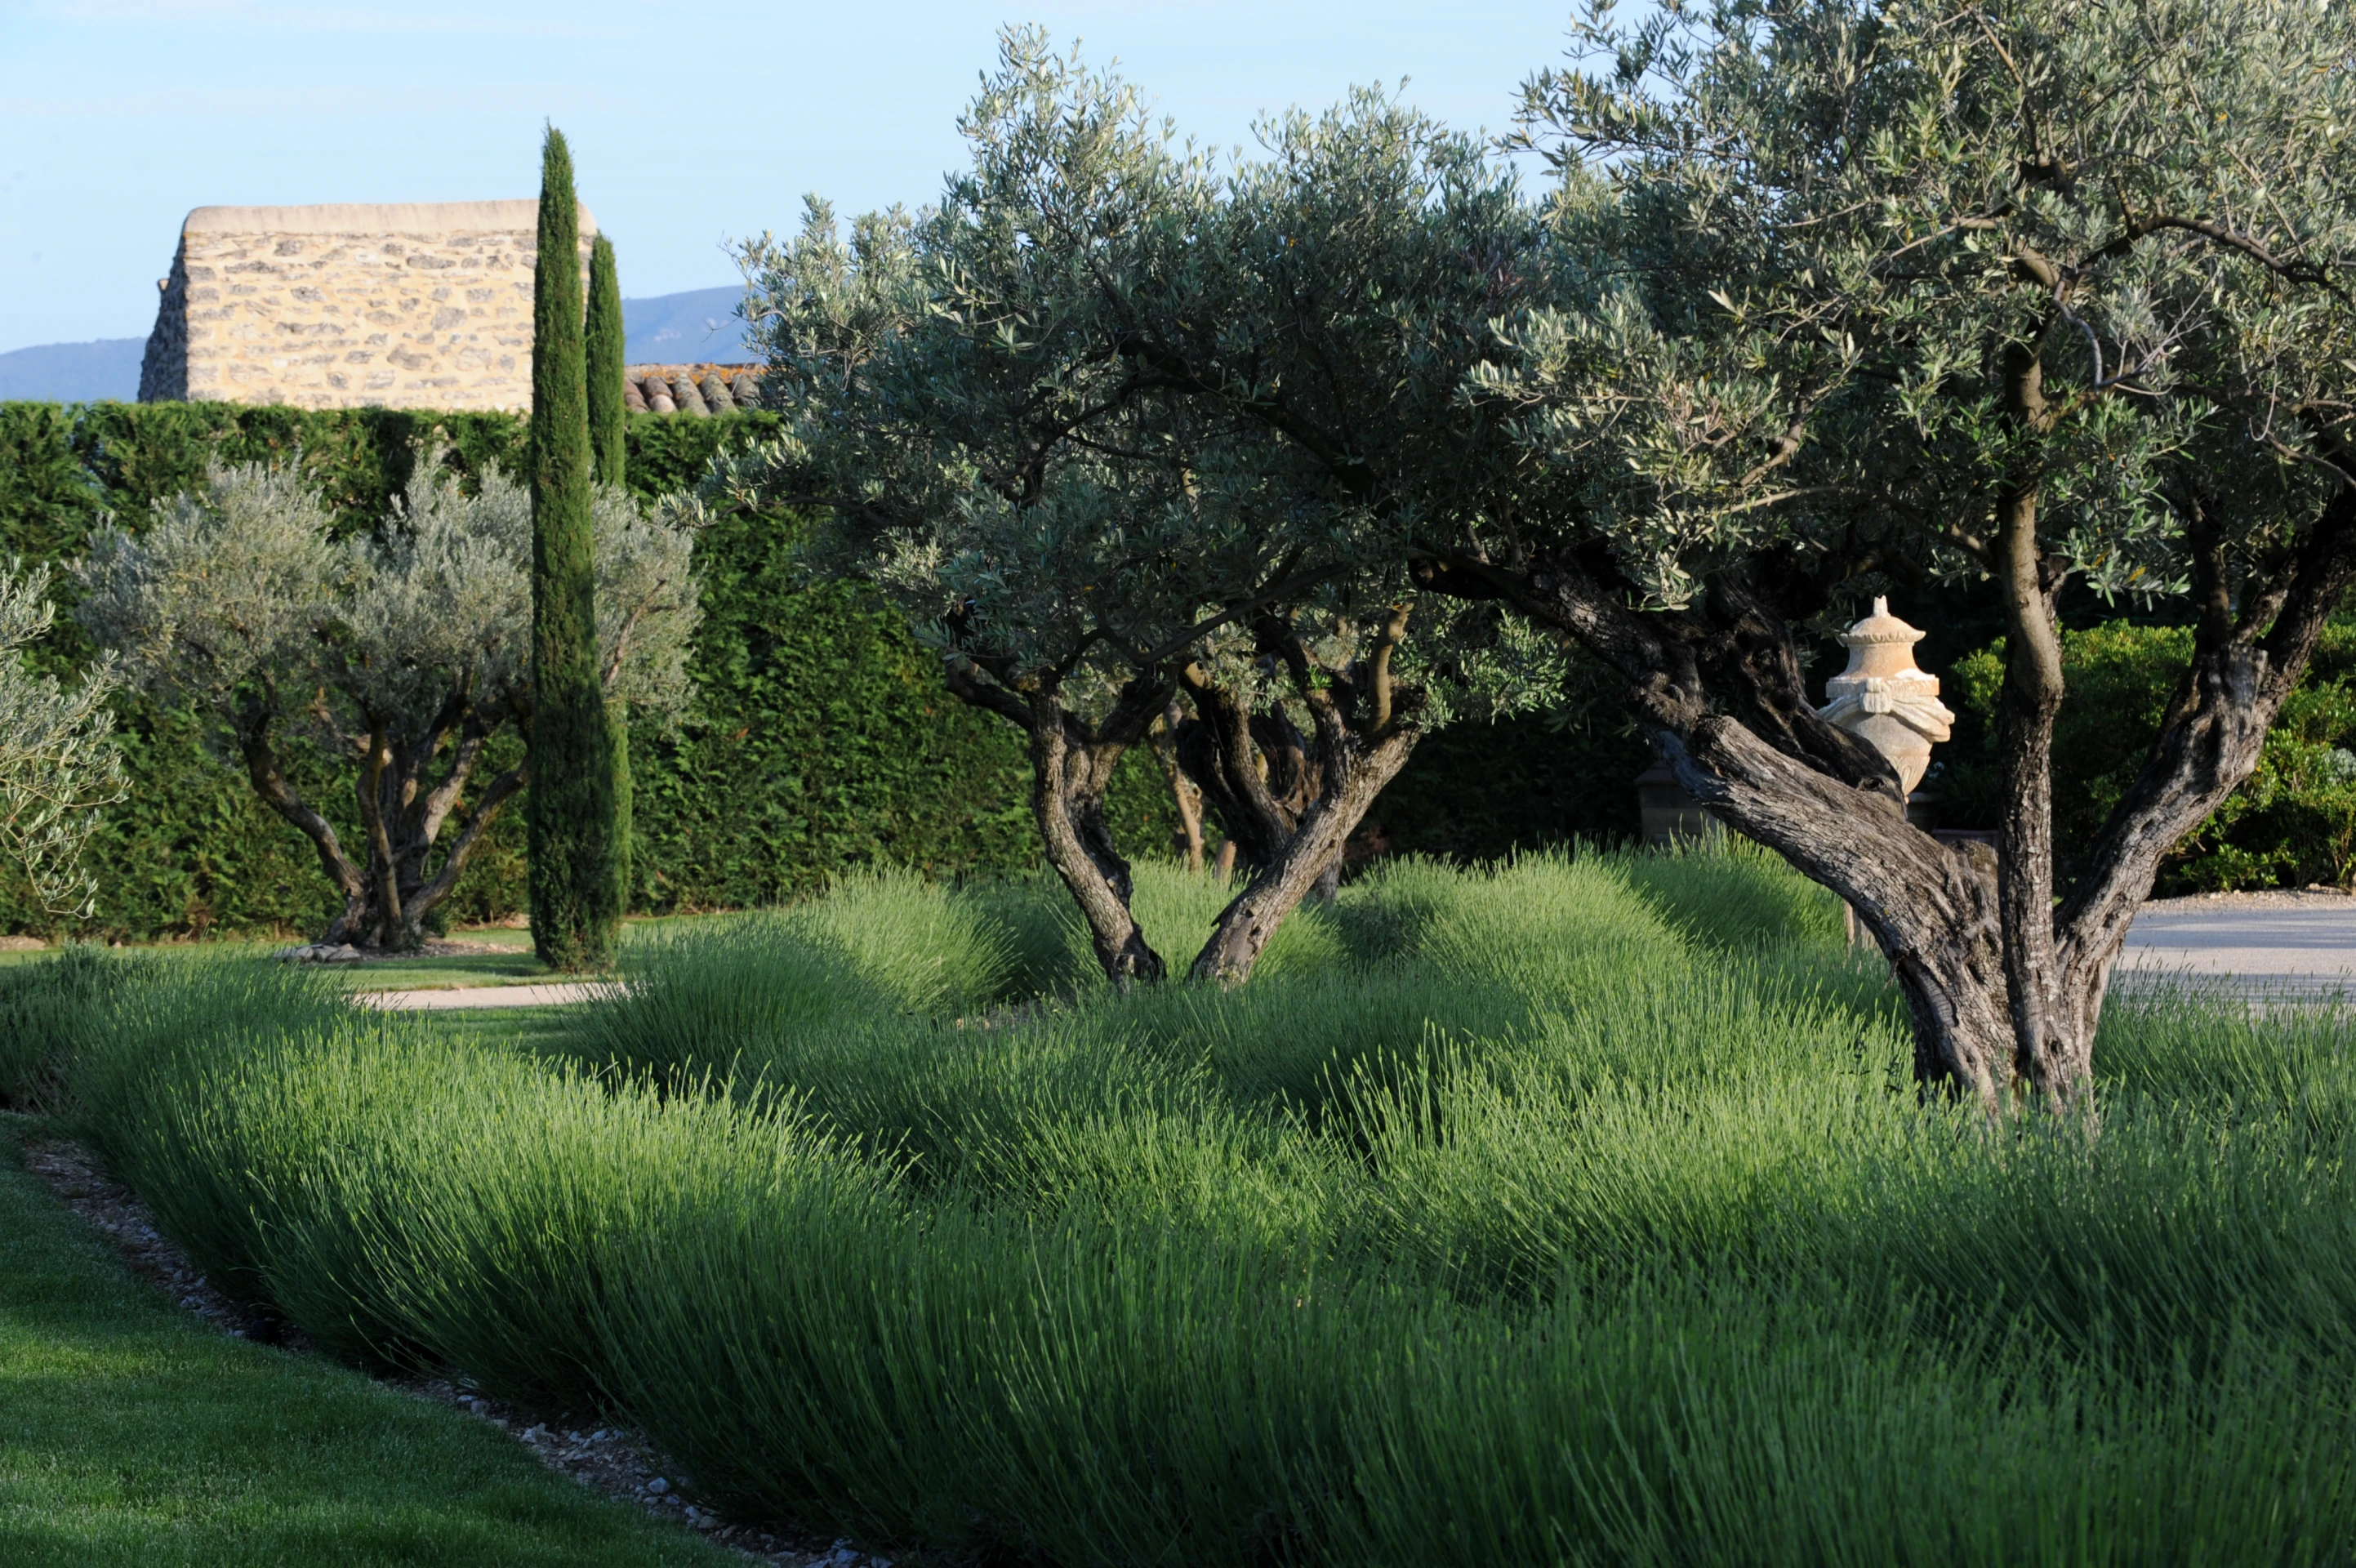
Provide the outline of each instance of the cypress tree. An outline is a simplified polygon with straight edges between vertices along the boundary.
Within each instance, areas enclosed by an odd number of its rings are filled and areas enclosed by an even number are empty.
[[[585,342],[588,421],[596,481],[617,489],[626,484],[624,373],[625,327],[613,245],[601,233],[593,239],[585,321]]]
[[[626,484],[624,371],[625,328],[614,249],[609,239],[599,233],[592,242],[585,331],[588,416],[595,477],[598,484],[620,490]],[[633,794],[626,705],[616,701],[609,704],[608,721],[614,745],[614,834],[612,859],[617,886],[616,913],[626,913],[630,878]]]
[[[561,133],[550,127],[544,144],[534,296],[533,398],[530,424],[533,525],[533,712],[530,755],[529,871],[534,945],[544,962],[562,972],[598,967],[607,961],[617,918],[614,847],[614,752],[597,659],[592,494],[594,480],[587,392],[577,207],[569,150]]]

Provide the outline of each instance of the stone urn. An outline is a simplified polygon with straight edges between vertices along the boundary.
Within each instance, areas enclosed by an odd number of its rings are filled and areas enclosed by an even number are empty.
[[[1892,763],[1907,794],[1912,795],[1928,768],[1933,745],[1948,740],[1954,714],[1939,701],[1940,681],[1917,667],[1912,648],[1926,634],[1889,613],[1886,597],[1876,597],[1871,613],[1839,636],[1850,657],[1845,671],[1827,682],[1827,703],[1818,715],[1867,741]]]

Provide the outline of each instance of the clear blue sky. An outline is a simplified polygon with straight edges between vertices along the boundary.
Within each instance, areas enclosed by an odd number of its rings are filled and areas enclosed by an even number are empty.
[[[1408,80],[1407,98],[1461,128],[1507,129],[1517,83],[1562,54],[1571,0],[1364,1],[1183,0],[1174,3],[748,4],[723,1],[412,0],[398,6],[327,0],[0,0],[0,348],[146,334],[184,213],[197,205],[482,199],[534,194],[540,124],[552,118],[571,138],[584,199],[618,247],[625,292],[635,297],[734,282],[725,242],[797,223],[804,192],[827,194],[843,212],[930,199],[962,153],[952,122],[989,65],[1001,21],[1036,21],[1098,63],[1112,58],[1187,133],[1218,147],[1245,142],[1259,111],[1331,103],[1352,83]]]

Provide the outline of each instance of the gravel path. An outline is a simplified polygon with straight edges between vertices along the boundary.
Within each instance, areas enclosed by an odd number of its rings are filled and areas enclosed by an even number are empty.
[[[421,1010],[568,1004],[593,1000],[610,988],[610,983],[573,982],[355,993],[352,999],[356,1004],[387,1010]]]
[[[2319,1001],[2341,994],[2356,1000],[2356,898],[2333,890],[2243,894],[2154,901],[2140,913],[2126,940],[2117,980],[2125,989],[2147,986],[2172,976],[2208,983],[2222,980],[2250,996]]]

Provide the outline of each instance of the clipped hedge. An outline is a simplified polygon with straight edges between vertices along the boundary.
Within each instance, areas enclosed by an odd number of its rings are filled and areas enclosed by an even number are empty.
[[[888,863],[949,875],[1035,863],[1020,736],[954,702],[897,616],[855,585],[803,585],[794,572],[792,519],[730,520],[698,542],[706,611],[691,666],[698,695],[675,733],[632,737],[637,800],[635,908],[651,912],[753,906],[787,898],[846,871]],[[202,478],[208,461],[298,461],[352,527],[365,527],[406,484],[418,452],[440,443],[459,473],[523,466],[525,422],[512,413],[159,404],[0,403],[0,550],[37,562],[70,562],[103,516],[131,519]],[[91,854],[101,886],[95,934],[128,939],[305,929],[325,923],[332,903],[307,842],[255,801],[243,778],[206,754],[202,717],[127,695],[118,706],[136,795],[109,819]],[[1430,736],[1369,815],[1363,847],[1475,861],[1573,839],[1621,839],[1636,831],[1633,779],[1651,759],[1599,668],[1565,713],[1459,726]],[[2172,858],[2162,892],[2356,881],[2356,621],[2336,623],[2268,742],[2259,772]],[[2189,647],[2185,629],[2115,622],[2068,634],[2072,699],[2057,736],[2057,841],[2088,843],[2147,748]],[[1944,671],[1964,722],[1939,758],[1945,821],[1965,827],[1994,821],[1994,774],[1987,724],[1999,667],[1984,605],[1953,595],[1926,615],[1925,665]],[[771,429],[772,415],[745,412],[712,419],[629,415],[630,484],[648,497],[691,485],[720,446]],[[512,809],[485,843],[443,918],[459,923],[503,918],[521,908],[523,817]],[[1141,750],[1124,765],[1112,798],[1117,832],[1134,854],[1167,846],[1175,822],[1156,763]],[[296,767],[296,784],[348,833],[357,830],[348,781],[321,761]],[[0,871],[0,932],[49,929],[21,887]],[[59,672],[80,666],[91,650],[64,618],[40,657]]]
[[[889,862],[943,874],[1025,866],[1035,861],[1023,748],[1012,729],[956,704],[898,617],[856,585],[802,585],[790,566],[794,521],[774,517],[731,521],[698,542],[707,599],[692,667],[698,694],[675,735],[635,736],[637,908],[655,912],[776,902],[852,868]],[[526,424],[516,414],[369,409],[314,411],[217,403],[83,404],[0,403],[0,549],[32,561],[70,562],[103,516],[130,521],[201,479],[208,462],[298,461],[351,527],[367,527],[407,481],[418,452],[442,442],[458,472],[522,468]],[[101,884],[96,933],[127,940],[313,929],[331,914],[330,892],[305,839],[255,800],[243,777],[207,755],[203,716],[128,695],[118,705],[135,794],[111,815],[90,856]],[[691,484],[723,443],[758,436],[772,417],[753,412],[708,420],[630,416],[628,472],[633,487],[648,497]],[[488,838],[443,915],[455,923],[503,918],[522,908],[522,815],[511,808]],[[1142,849],[1165,843],[1173,825],[1165,787],[1150,756],[1125,766],[1112,799],[1118,832]],[[297,786],[348,834],[358,829],[348,776],[307,758],[295,770]],[[0,931],[49,929],[21,886],[0,880]],[[79,667],[91,652],[79,628],[63,617],[42,658],[59,671]]]

